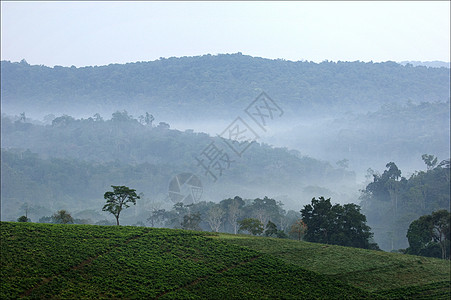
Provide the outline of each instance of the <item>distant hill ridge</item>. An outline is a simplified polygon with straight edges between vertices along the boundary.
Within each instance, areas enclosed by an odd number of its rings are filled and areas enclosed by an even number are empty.
[[[126,108],[131,112],[146,110],[164,117],[176,116],[180,119],[212,118],[225,115],[230,118],[243,109],[262,91],[277,100],[286,112],[287,117],[309,112],[364,111],[377,108],[387,103],[447,102],[450,92],[449,69],[406,66],[393,62],[374,63],[370,62],[334,62],[326,61],[319,63],[300,61],[272,60],[248,56],[238,53],[162,59],[153,61],[80,68],[56,66],[52,68],[44,66],[30,65],[24,61],[17,63],[6,61],[1,62],[2,84],[2,108],[5,113],[14,114],[24,111],[34,111],[42,114],[53,113],[107,113]]]
[[[401,61],[400,64],[403,65],[411,64],[413,66],[422,66],[436,68],[442,68],[442,67],[450,69],[450,62],[438,61]]]

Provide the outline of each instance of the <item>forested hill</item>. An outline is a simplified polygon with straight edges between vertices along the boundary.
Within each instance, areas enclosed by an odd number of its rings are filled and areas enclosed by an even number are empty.
[[[256,195],[285,195],[284,202],[288,205],[313,197],[320,191],[329,194],[342,192],[343,187],[355,184],[355,174],[342,168],[335,168],[328,163],[301,155],[298,151],[272,147],[266,144],[254,142],[239,157],[219,138],[188,130],[184,132],[161,126],[143,125],[125,113],[115,113],[111,120],[77,119],[67,116],[56,118],[51,125],[40,125],[12,120],[6,116],[2,115],[2,151],[1,155],[2,185],[2,217],[7,220],[16,218],[17,210],[23,201],[47,207],[62,205],[68,210],[98,209],[98,201],[111,185],[128,185],[156,201],[170,202],[167,198],[169,181],[176,175],[185,172],[197,174],[202,182],[203,190],[202,199],[216,201],[240,194],[249,197]],[[205,153],[212,143],[225,155],[211,169],[210,174],[199,164],[199,160],[205,160],[204,165],[208,164]]]
[[[125,109],[132,113],[148,111],[167,119],[176,115],[178,119],[190,119],[222,116],[228,119],[246,107],[263,90],[282,105],[287,116],[311,112],[327,112],[366,111],[379,108],[382,104],[391,103],[448,101],[450,92],[449,68],[436,68],[405,66],[392,62],[377,63],[353,62],[326,62],[321,63],[263,59],[239,53],[163,59],[153,61],[78,68],[74,67],[52,67],[29,65],[26,61],[18,62],[1,61],[1,87],[3,112],[11,114],[38,112],[42,114],[53,113],[82,114],[107,113]]]

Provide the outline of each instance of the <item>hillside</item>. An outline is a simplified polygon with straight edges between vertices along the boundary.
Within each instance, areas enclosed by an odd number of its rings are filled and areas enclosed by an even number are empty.
[[[413,298],[448,299],[451,294],[450,287],[450,262],[438,259],[418,256],[368,250],[331,245],[303,242],[292,240],[232,235],[228,234],[219,234],[218,239],[236,245],[245,246],[250,249],[269,254],[281,259],[287,263],[293,264],[314,272],[336,279],[379,296],[398,299]]]
[[[424,298],[445,299],[449,298],[449,262],[435,259],[287,240],[228,235],[178,230],[135,227],[18,223],[0,222],[2,265],[1,298],[80,298],[164,298],[217,299],[225,297],[235,299],[288,299],[333,298],[337,299],[370,298]]]
[[[190,120],[223,118],[228,120],[244,109],[262,90],[279,101],[288,118],[308,116],[310,112],[325,113],[355,111],[366,111],[379,108],[383,104],[403,104],[410,100],[415,103],[441,101],[446,102],[449,98],[450,88],[449,69],[405,66],[392,62],[375,63],[353,62],[319,62],[272,60],[249,56],[239,53],[163,59],[153,61],[78,68],[56,66],[52,68],[44,66],[30,65],[24,61],[18,63],[1,61],[2,85],[2,108],[5,113],[16,114],[23,112],[43,116],[50,113],[59,114],[91,115],[95,113],[110,114],[116,110],[127,109],[134,114],[148,111],[168,120]]]
[[[155,229],[132,227],[112,227],[81,225],[61,225],[6,223],[2,222],[0,226],[1,236],[1,277],[0,299],[9,299],[21,297],[37,299],[60,298],[82,298],[86,299],[113,298],[170,299],[282,299],[319,298],[323,297],[341,299],[369,298],[369,294],[359,289],[293,265],[287,264],[274,257],[255,251],[208,238],[205,233],[163,229]]]

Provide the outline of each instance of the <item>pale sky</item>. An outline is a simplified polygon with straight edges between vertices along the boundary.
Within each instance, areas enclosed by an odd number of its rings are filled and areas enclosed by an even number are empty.
[[[1,60],[17,61],[25,59],[31,64],[71,66],[101,65],[152,60],[161,58],[240,52],[247,55],[274,59],[278,58],[295,61],[304,60],[319,62],[325,60],[340,61],[403,61],[407,60],[430,61],[450,61],[450,1],[351,2],[196,2],[72,2],[15,2],[1,1]]]

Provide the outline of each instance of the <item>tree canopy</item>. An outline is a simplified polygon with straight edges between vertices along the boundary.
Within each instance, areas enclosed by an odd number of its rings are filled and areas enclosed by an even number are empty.
[[[355,204],[348,204],[342,205],[338,204],[332,205],[330,200],[320,196],[319,199],[313,198],[311,204],[305,205],[301,211],[302,219],[307,228],[305,236],[305,240],[313,242],[363,248],[378,248],[375,244],[370,242],[373,234],[370,231],[370,227],[366,225],[366,217],[360,211],[360,207]]]
[[[444,259],[450,259],[450,229],[451,213],[446,210],[438,210],[429,215],[425,215],[416,220],[411,223],[407,232],[407,236],[409,243],[409,247],[404,251],[408,254],[412,254],[431,257],[436,257]]]
[[[136,200],[141,198],[136,193],[134,189],[130,189],[129,187],[125,186],[113,186],[112,184],[113,192],[109,191],[104,194],[104,199],[107,199],[106,203],[103,208],[103,211],[107,211],[114,215],[116,219],[117,225],[119,225],[119,220],[120,214],[122,210],[129,207],[129,203],[136,205]]]

